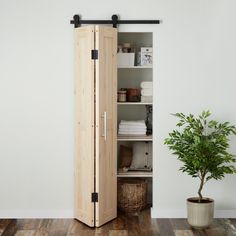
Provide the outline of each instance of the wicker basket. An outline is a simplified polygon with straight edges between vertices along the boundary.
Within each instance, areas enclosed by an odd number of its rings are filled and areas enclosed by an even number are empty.
[[[129,179],[127,180],[119,180],[118,183],[118,208],[122,211],[129,213],[137,212],[142,210],[143,209],[144,209],[147,204],[147,181],[142,179]]]

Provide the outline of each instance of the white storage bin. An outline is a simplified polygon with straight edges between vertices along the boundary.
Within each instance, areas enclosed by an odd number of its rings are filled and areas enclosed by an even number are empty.
[[[130,66],[134,66],[135,57],[135,53],[117,53],[117,66],[120,67]]]

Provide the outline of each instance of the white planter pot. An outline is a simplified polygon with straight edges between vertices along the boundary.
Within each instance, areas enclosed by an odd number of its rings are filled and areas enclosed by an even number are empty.
[[[194,197],[192,198],[188,198],[187,201],[187,219],[189,224],[193,227],[200,228],[204,228],[208,226],[212,223],[213,219],[214,211],[214,200],[209,198],[203,198],[203,202],[200,203],[198,202],[197,201],[198,198]]]

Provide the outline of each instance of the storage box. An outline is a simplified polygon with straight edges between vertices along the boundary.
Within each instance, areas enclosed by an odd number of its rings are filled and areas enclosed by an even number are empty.
[[[120,67],[130,66],[134,66],[135,57],[135,53],[118,53],[117,56],[117,66]]]
[[[141,65],[144,66],[150,66],[152,65],[153,57],[153,51],[152,47],[141,47]]]

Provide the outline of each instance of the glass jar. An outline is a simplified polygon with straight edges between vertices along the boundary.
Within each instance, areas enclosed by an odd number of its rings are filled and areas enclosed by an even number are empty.
[[[126,100],[127,94],[126,96],[127,92],[126,90],[119,90],[118,93],[118,102],[126,102],[127,98]]]

